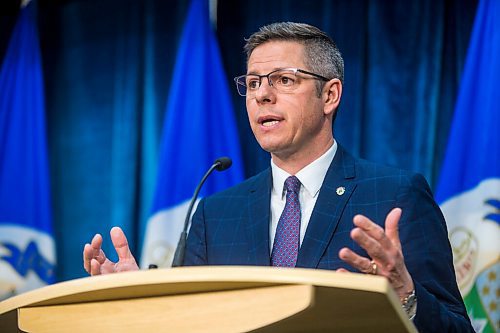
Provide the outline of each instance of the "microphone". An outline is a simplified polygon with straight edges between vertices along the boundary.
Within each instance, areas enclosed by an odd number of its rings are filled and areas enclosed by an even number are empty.
[[[213,171],[213,170],[222,171],[226,170],[232,166],[232,160],[228,157],[221,157],[216,160],[210,168],[205,174],[195,190],[188,209],[184,223],[184,227],[177,245],[172,264],[172,267],[181,267],[184,260],[186,244],[187,236],[187,232],[191,216],[192,209],[197,198],[200,190],[202,186],[208,177]]]

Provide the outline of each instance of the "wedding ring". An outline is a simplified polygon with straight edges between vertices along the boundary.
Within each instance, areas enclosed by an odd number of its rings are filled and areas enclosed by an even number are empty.
[[[371,260],[370,264],[371,270],[370,274],[377,275],[378,269],[377,265],[374,260]]]

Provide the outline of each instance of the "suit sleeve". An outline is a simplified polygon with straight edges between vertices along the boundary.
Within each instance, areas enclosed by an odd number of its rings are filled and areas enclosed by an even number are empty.
[[[206,199],[202,199],[199,203],[195,212],[193,216],[191,225],[188,236],[186,247],[186,252],[183,264],[185,266],[189,266],[208,265],[206,246],[206,238],[204,214],[205,200]]]
[[[402,208],[403,213],[399,226],[400,238],[406,265],[414,282],[417,299],[417,311],[414,323],[420,332],[474,332],[457,286],[453,263],[452,250],[449,242],[446,224],[440,209],[434,200],[429,187],[423,176],[417,174],[412,177],[409,185],[402,186],[397,197],[397,206]]]

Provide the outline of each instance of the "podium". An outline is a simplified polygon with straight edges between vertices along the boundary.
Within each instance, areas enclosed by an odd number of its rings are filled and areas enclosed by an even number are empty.
[[[398,298],[387,280],[383,277],[351,273],[340,273],[322,270],[240,266],[203,266],[130,272],[77,279],[48,286],[10,298],[0,303],[0,332],[6,333],[15,332],[72,332],[183,332],[223,333],[246,332],[264,333],[307,332],[315,333],[336,332],[417,332],[402,309]]]

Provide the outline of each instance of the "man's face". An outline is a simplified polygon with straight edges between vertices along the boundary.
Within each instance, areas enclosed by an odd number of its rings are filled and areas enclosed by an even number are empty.
[[[321,151],[317,158],[326,150],[325,146],[332,142],[331,122],[327,121],[323,96],[318,97],[315,80],[310,77],[304,76],[296,90],[288,93],[279,92],[273,87],[269,86],[267,79],[263,78],[262,83],[255,95],[246,97],[246,104],[250,125],[255,136],[262,148],[281,160],[286,160],[290,158],[307,159],[307,156],[315,155]],[[271,41],[263,44],[254,49],[248,61],[247,74],[253,74],[264,75],[281,68],[298,68],[311,71],[304,65],[304,47],[301,43],[286,41]]]

